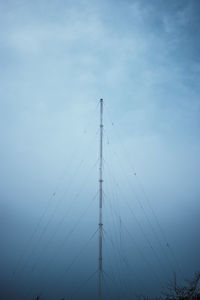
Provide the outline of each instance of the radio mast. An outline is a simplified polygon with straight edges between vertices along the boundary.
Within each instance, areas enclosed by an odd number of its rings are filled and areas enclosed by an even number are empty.
[[[103,191],[102,187],[103,183],[103,177],[102,179],[103,173],[102,174],[103,160],[103,99],[100,99],[100,156],[99,175],[99,273],[98,292],[98,300],[102,300],[102,278],[103,274],[102,265],[102,236],[103,232],[102,213],[102,201]]]

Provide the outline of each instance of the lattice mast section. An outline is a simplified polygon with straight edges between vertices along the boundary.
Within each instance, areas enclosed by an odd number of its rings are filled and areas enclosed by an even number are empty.
[[[102,300],[102,279],[103,274],[102,265],[102,238],[103,230],[102,208],[103,188],[103,143],[103,99],[100,99],[100,156],[99,175],[99,271],[98,290],[98,300]]]

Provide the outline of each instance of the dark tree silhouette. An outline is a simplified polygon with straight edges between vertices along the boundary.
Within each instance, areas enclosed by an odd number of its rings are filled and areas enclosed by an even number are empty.
[[[178,285],[176,281],[176,276],[174,277],[174,281],[168,285],[166,292],[164,292],[164,298],[167,300],[183,300],[200,299],[200,272],[196,272],[192,280],[185,280],[186,284],[182,286]]]
[[[174,280],[168,284],[165,291],[162,292],[162,295],[156,298],[152,299],[147,296],[144,296],[138,297],[138,300],[200,300],[200,272],[196,272],[193,278],[189,280],[185,280],[185,284],[179,285],[177,283],[176,279],[176,275],[174,276]]]
[[[174,280],[168,284],[167,288],[165,289],[167,290],[162,293],[162,296],[156,298],[153,300],[200,300],[200,272],[196,272],[194,275],[193,279],[189,280],[185,280],[185,285],[178,285],[176,280],[176,276],[174,276]],[[147,296],[148,297],[138,297],[138,300],[149,300],[151,299]],[[37,297],[32,300],[42,300],[39,295]],[[64,300],[64,298],[60,299]]]

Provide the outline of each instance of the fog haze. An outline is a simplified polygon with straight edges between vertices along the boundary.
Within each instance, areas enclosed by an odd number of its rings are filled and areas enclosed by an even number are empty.
[[[94,298],[98,291],[98,194],[99,166],[99,99],[104,98],[103,213],[104,232],[103,241],[103,262],[104,274],[103,291],[104,299],[134,299],[139,295],[158,296],[176,272],[179,283],[200,269],[199,216],[200,207],[199,196],[200,159],[199,152],[200,103],[199,99],[200,47],[199,31],[200,23],[200,4],[198,0],[154,1],[137,0],[133,1],[80,1],[0,1],[0,51],[1,59],[0,78],[1,82],[0,93],[1,162],[0,183],[1,254],[0,299],[32,299],[39,294],[44,300]]]

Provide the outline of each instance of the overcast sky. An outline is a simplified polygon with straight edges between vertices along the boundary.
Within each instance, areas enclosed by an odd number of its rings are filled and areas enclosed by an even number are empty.
[[[39,293],[45,299],[54,300],[64,298],[80,299],[79,285],[83,296],[93,299],[97,294],[98,242],[98,207],[99,99],[104,98],[104,271],[104,299],[130,299],[142,294],[153,296],[158,295],[175,271],[180,282],[200,269],[199,215],[200,209],[200,157],[200,116],[200,54],[200,2],[196,0],[131,0],[84,1],[44,0],[0,0],[0,53],[1,57],[0,78],[0,92],[1,164],[0,179],[1,285],[0,298],[5,299],[31,299]],[[65,269],[79,256],[69,272]],[[79,254],[88,240],[88,245],[84,253]]]

